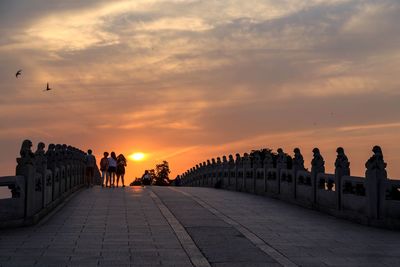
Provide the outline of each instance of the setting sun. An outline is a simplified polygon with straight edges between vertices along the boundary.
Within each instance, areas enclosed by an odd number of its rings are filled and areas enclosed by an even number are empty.
[[[145,158],[145,154],[140,152],[136,152],[138,153],[134,153],[129,156],[130,159],[134,161],[140,161],[144,159]]]

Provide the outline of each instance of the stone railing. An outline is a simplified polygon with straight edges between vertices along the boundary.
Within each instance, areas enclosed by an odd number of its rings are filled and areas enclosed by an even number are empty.
[[[384,163],[381,149],[377,146],[373,148],[374,154],[366,163],[366,173],[365,177],[350,176],[349,164],[342,147],[335,163],[335,174],[328,174],[324,172],[324,162],[317,149],[312,162],[311,172],[305,169],[302,162],[296,165],[296,158],[288,158],[293,161],[292,167],[285,161],[279,161],[279,155],[269,152],[273,156],[268,158],[262,163],[255,157],[250,157],[247,153],[242,157],[237,154],[235,160],[227,161],[225,155],[222,162],[211,160],[197,165],[179,176],[181,186],[197,186],[221,188],[275,197],[289,202],[328,213],[337,217],[349,219],[363,224],[394,229],[400,229],[400,180],[391,180],[387,178],[386,170],[386,163]]]
[[[83,186],[85,182],[85,152],[71,146],[56,144],[58,145],[50,144],[47,151],[44,150],[45,146],[44,143],[39,143],[37,151],[34,154],[31,150],[32,143],[28,140],[24,140],[20,153],[21,157],[17,159],[16,176],[0,177],[0,187],[8,187],[11,192],[11,198],[0,199],[0,227],[10,227],[33,224],[38,221],[61,203],[69,195]]]

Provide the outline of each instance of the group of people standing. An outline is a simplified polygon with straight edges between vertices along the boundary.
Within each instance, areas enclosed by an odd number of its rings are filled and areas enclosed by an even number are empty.
[[[107,153],[109,152],[103,152],[104,157],[100,160],[101,181],[102,187],[110,187],[114,188],[119,186],[119,181],[121,178],[122,187],[125,187],[124,178],[125,172],[125,168],[127,165],[127,161],[123,154],[116,156],[115,152]]]
[[[127,161],[123,154],[119,154],[117,158],[115,152],[111,152],[111,156],[108,152],[103,152],[104,157],[100,160],[101,181],[102,187],[119,187],[119,181],[121,178],[122,187],[125,187],[124,178],[125,172],[125,168],[127,165]],[[96,159],[94,155],[92,155],[92,151],[93,150],[89,149],[86,155],[85,162],[86,160],[86,186],[93,186],[94,182],[94,174],[96,166]]]

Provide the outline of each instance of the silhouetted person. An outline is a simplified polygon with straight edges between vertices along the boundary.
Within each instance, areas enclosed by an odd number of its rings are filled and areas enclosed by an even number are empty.
[[[92,151],[93,150],[89,149],[85,158],[86,166],[86,181],[87,187],[92,186],[93,186],[94,180],[94,172],[96,164],[96,160],[94,156],[92,155]]]
[[[151,183],[151,178],[150,174],[148,170],[145,170],[145,172],[142,177],[142,184],[145,185],[150,185]]]
[[[108,173],[110,180],[110,187],[115,187],[115,178],[117,167],[117,158],[115,152],[111,152],[111,155],[108,159]]]
[[[104,181],[105,179],[105,184],[106,188],[109,181],[108,168],[109,167],[108,158],[109,153],[108,152],[104,152],[103,155],[105,156],[101,159],[100,163],[100,167],[102,183],[102,187],[104,187]],[[111,183],[110,184],[111,186]]]
[[[121,177],[122,187],[125,187],[124,180],[125,171],[125,167],[127,164],[126,158],[125,158],[123,154],[120,154],[117,158],[117,168],[116,172],[117,178],[117,188],[118,186],[120,177]]]

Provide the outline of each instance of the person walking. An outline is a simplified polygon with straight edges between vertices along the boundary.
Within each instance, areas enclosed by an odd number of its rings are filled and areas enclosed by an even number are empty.
[[[101,184],[102,182],[102,187],[104,187],[104,180],[106,188],[109,181],[108,168],[109,163],[108,162],[108,158],[109,154],[108,152],[104,152],[103,155],[105,156],[101,159],[100,163],[101,179],[102,179]]]
[[[117,178],[117,186],[116,184],[117,188],[119,184],[119,180],[121,177],[122,187],[125,187],[124,181],[125,167],[127,164],[126,159],[123,154],[119,154],[117,158],[117,168],[116,172]]]
[[[117,158],[115,152],[111,152],[111,154],[109,158],[108,159],[108,173],[110,180],[110,187],[115,187],[115,178],[117,166]]]
[[[85,155],[86,171],[86,183],[87,187],[92,186],[93,186],[94,181],[94,172],[96,164],[96,160],[94,156],[92,155],[92,151],[93,150],[89,149],[86,156]]]

